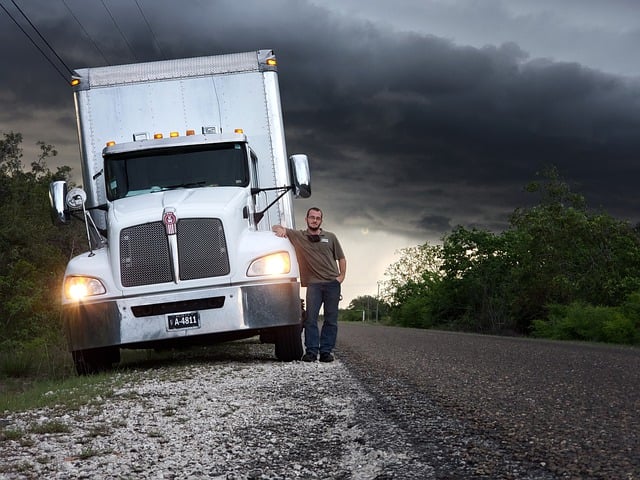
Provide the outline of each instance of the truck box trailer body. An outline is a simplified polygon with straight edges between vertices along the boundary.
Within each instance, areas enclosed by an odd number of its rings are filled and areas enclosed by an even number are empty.
[[[272,50],[77,70],[73,79],[84,188],[67,190],[66,182],[53,182],[50,191],[55,223],[68,223],[72,215],[84,217],[90,251],[72,259],[66,269],[62,294],[64,327],[78,373],[87,373],[106,368],[119,359],[120,348],[153,348],[247,337],[259,334],[275,343],[275,356],[284,361],[299,359],[302,353],[300,333],[301,307],[296,256],[290,244],[270,232],[274,223],[294,227],[293,196],[310,196],[308,161],[304,154],[287,157],[275,57]]]

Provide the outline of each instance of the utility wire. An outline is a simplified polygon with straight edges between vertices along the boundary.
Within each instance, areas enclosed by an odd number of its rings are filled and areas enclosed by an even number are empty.
[[[139,0],[135,0],[136,5],[152,37],[156,47],[160,53],[163,59],[165,57],[164,53],[157,40],[156,36],[147,19],[138,1]]]
[[[73,71],[69,68],[62,58],[58,55],[56,51],[40,32],[38,28],[35,26],[24,12],[17,4],[14,0],[12,0],[12,3],[35,31],[48,48],[50,49],[58,60],[66,69],[69,73],[69,75],[73,75]]]
[[[139,61],[134,51],[128,41],[126,37],[116,21],[104,0],[101,0],[101,2],[114,24],[116,28],[122,37],[129,50],[133,57],[136,61]]]
[[[64,6],[80,27],[84,34],[91,42],[94,47],[97,51],[103,58],[105,64],[110,64],[103,52],[99,47],[95,41],[84,27],[77,17],[70,8],[65,0],[61,0]]]
[[[68,84],[69,78],[39,45],[6,8],[1,2],[0,6],[16,25],[25,35],[60,75],[64,80]],[[73,73],[61,58],[57,54],[53,48],[39,33],[37,29],[29,20],[26,16],[13,1],[12,2],[38,34],[45,43],[71,75],[74,74]]]

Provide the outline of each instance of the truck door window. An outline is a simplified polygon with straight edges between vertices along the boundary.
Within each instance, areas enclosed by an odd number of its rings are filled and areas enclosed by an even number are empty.
[[[258,162],[257,157],[253,151],[250,152],[251,158],[251,171],[252,169],[251,186],[252,188],[256,188],[259,186],[258,169]]]
[[[247,187],[250,181],[249,169],[244,146],[238,142],[230,144],[202,145],[148,150],[109,155],[105,157],[105,176],[108,198],[114,200],[125,197],[179,188],[218,187]]]

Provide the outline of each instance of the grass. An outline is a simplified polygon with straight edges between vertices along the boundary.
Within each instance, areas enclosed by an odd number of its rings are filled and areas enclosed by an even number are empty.
[[[97,398],[106,398],[112,396],[114,387],[125,380],[118,381],[112,374],[106,373],[97,375],[84,377],[72,377],[60,380],[35,380],[22,385],[22,390],[16,392],[17,387],[10,388],[8,392],[3,391],[0,395],[0,412],[7,411],[23,411],[37,408],[54,407],[64,409],[77,409],[84,405],[91,403]]]
[[[18,429],[8,428],[10,429],[0,429],[0,440],[14,440],[16,441],[22,439],[25,434],[24,430]]]
[[[96,450],[95,449],[88,447],[90,448],[84,448],[80,453],[78,457],[81,460],[85,460],[95,456],[105,455],[109,454],[113,452],[113,450],[102,450],[104,451]]]
[[[0,414],[5,411],[15,412],[39,408],[54,408],[64,410],[76,410],[85,405],[98,405],[111,396],[118,387],[131,380],[136,371],[152,368],[157,369],[168,366],[190,364],[220,360],[236,359],[246,361],[245,345],[255,343],[257,340],[247,340],[179,350],[169,350],[157,352],[152,350],[123,350],[121,365],[112,371],[88,376],[76,376],[68,352],[52,357],[50,351],[48,358],[55,363],[44,370],[21,360],[19,370],[12,367],[17,365],[10,360],[11,352],[0,352]],[[33,358],[36,364],[41,365],[43,359]],[[164,415],[171,416],[177,413],[168,410]],[[165,374],[171,376],[170,368]]]
[[[36,424],[32,425],[29,429],[31,433],[40,434],[48,434],[65,433],[69,433],[70,431],[69,427],[65,423],[58,420],[51,420],[40,424]]]

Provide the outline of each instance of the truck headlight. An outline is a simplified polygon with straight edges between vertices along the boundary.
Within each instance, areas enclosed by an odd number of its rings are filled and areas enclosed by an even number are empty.
[[[252,262],[247,271],[247,276],[258,276],[271,275],[286,274],[290,272],[291,265],[289,253],[287,252],[278,252],[257,259]]]
[[[106,293],[106,289],[100,280],[92,277],[76,276],[66,277],[64,284],[64,294],[67,299],[72,300],[80,300],[86,297],[91,296],[98,295]]]

